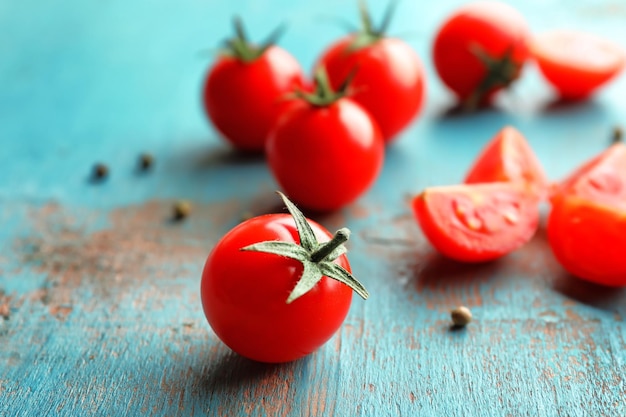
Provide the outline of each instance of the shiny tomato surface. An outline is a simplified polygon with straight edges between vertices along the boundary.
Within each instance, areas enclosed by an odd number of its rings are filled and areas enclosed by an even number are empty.
[[[263,151],[268,133],[280,115],[284,113],[291,104],[287,96],[297,88],[301,88],[304,84],[302,71],[298,62],[286,51],[276,46],[271,46],[258,58],[249,63],[231,56],[221,56],[209,71],[204,87],[203,98],[206,112],[213,124],[226,140],[239,150],[257,152]]]
[[[384,156],[384,142],[377,124],[365,110],[350,98],[342,98],[327,106],[319,107],[302,100],[297,101],[291,110],[282,118],[269,135],[266,151],[268,163],[275,178],[290,199],[308,209],[316,211],[330,211],[338,209],[352,202],[367,191],[375,181],[382,167]]]
[[[443,83],[456,94],[460,101],[476,100],[476,104],[484,104],[490,101],[493,95],[518,77],[529,55],[529,45],[530,33],[524,17],[510,5],[494,1],[477,1],[466,4],[458,9],[447,18],[437,31],[432,51],[436,70]],[[484,57],[502,64],[504,59],[510,59],[507,64],[491,71],[485,62]]]
[[[257,361],[273,363],[292,361],[315,351],[333,336],[346,317],[352,300],[352,289],[336,280],[324,277],[309,291],[289,304],[285,301],[302,275],[302,262],[272,254],[240,250],[251,244],[267,241],[279,241],[299,243],[299,237],[292,217],[287,214],[270,214],[253,218],[238,225],[224,236],[212,250],[207,260],[202,274],[201,291],[202,305],[208,321],[218,337],[233,350],[243,356]],[[330,233],[320,225],[308,220],[319,242],[325,242],[331,239]],[[350,267],[346,256],[342,255],[334,261],[350,272]]]
[[[420,112],[425,98],[426,88],[425,74],[421,62],[413,49],[401,39],[384,37],[366,46],[353,49],[354,36],[348,36],[331,45],[322,55],[317,65],[325,67],[334,88],[338,88],[345,80],[351,72],[355,70],[355,76],[351,83],[352,98],[371,114],[378,124],[384,139],[388,142],[409,125]]]

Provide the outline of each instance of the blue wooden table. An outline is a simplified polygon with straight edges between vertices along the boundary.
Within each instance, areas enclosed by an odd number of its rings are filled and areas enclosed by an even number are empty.
[[[339,332],[319,352],[293,363],[269,366],[250,362],[230,352],[212,333],[202,313],[199,295],[200,272],[211,246],[245,214],[279,210],[274,182],[262,158],[238,157],[216,135],[203,115],[199,93],[211,56],[203,53],[231,33],[230,16],[239,11],[255,39],[260,39],[283,20],[290,26],[281,43],[309,69],[322,49],[344,32],[319,17],[337,15],[356,21],[356,2],[327,0],[165,1],[3,0],[0,7],[0,416],[626,416],[626,292],[589,285],[566,274],[550,253],[543,226],[528,246],[498,261],[473,267],[450,263],[433,252],[413,220],[407,201],[425,186],[459,182],[479,149],[503,126],[510,123],[525,134],[553,180],[561,177],[607,145],[613,125],[626,121],[626,77],[622,77],[590,101],[570,106],[555,104],[552,93],[531,65],[511,93],[500,97],[495,109],[468,116],[447,116],[453,101],[434,74],[429,49],[436,26],[462,1],[402,2],[390,32],[405,36],[420,55],[428,72],[428,102],[422,115],[388,150],[383,172],[372,190],[349,208],[316,219],[332,230],[346,224],[353,231],[349,254],[354,272],[372,293],[367,302],[355,297],[349,316]],[[614,0],[538,1],[515,2],[535,32],[554,27],[577,27],[611,38],[626,47],[626,2]],[[450,331],[448,310],[461,303],[471,308],[477,320],[463,331]],[[172,201],[190,199],[194,212],[183,222],[170,222]],[[107,163],[110,177],[98,184],[89,180],[94,162]],[[137,171],[137,156],[144,151],[155,155],[154,169],[145,173]],[[380,16],[386,2],[372,4],[373,14]]]

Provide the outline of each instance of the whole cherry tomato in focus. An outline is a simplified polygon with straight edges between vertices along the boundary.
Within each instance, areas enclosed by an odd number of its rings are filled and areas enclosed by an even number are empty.
[[[203,96],[206,113],[219,132],[236,148],[243,151],[262,152],[268,134],[278,118],[290,104],[285,98],[287,94],[302,86],[304,77],[300,65],[288,52],[272,44],[278,32],[261,46],[255,46],[248,42],[241,22],[236,18],[235,23],[237,36],[226,43],[226,49],[209,71],[204,88]]]
[[[421,62],[413,49],[402,40],[384,36],[392,13],[391,5],[388,10],[383,23],[379,29],[375,29],[368,12],[361,4],[362,30],[337,41],[322,54],[316,66],[326,68],[333,88],[338,88],[351,73],[356,72],[351,84],[354,91],[351,98],[369,112],[376,121],[386,142],[391,140],[408,125],[418,114],[424,101],[426,85],[425,74]]]
[[[496,92],[509,86],[519,75],[529,55],[529,30],[523,16],[509,5],[499,2],[483,0],[467,4],[456,11],[440,28],[436,36],[433,47],[433,57],[436,70],[443,82],[456,94],[464,108],[470,110],[489,103]]]
[[[291,361],[312,353],[332,337],[345,319],[351,303],[353,289],[365,299],[369,295],[364,287],[351,275],[343,244],[349,236],[348,229],[341,229],[333,236],[319,224],[307,219],[291,202],[281,195],[292,215],[272,214],[255,217],[240,224],[225,235],[212,250],[204,267],[201,284],[202,305],[208,321],[218,337],[235,352],[257,361],[274,363]]]
[[[559,30],[541,34],[533,39],[532,52],[540,70],[544,76],[554,87],[563,99],[578,100],[586,98],[603,85],[618,75],[626,63],[626,54],[620,46],[610,41],[587,33],[576,31]]]
[[[274,177],[289,197],[302,206],[315,211],[330,211],[338,209],[352,202],[369,189],[376,179],[382,167],[384,156],[384,142],[376,122],[362,107],[346,95],[347,83],[336,92],[330,87],[324,71],[320,68],[316,75],[316,91],[312,93],[300,93],[300,97],[285,116],[281,118],[268,137],[266,149],[267,160]]]

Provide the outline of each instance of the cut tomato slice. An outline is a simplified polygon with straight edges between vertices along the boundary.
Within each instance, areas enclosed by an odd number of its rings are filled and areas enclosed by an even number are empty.
[[[585,163],[559,185],[551,199],[552,209],[548,219],[548,237],[551,248],[556,258],[566,270],[582,279],[608,286],[626,286],[626,258],[623,253],[626,243],[626,144],[616,143]]]
[[[546,197],[548,188],[548,179],[538,159],[522,134],[512,126],[506,126],[496,134],[492,140],[483,149],[466,176],[465,183],[510,182],[518,182],[526,184],[533,193],[539,198]]]
[[[553,190],[552,201],[568,195],[576,195],[598,203],[602,203],[626,211],[626,145],[622,143],[616,143],[585,163],[564,180]]]
[[[550,32],[537,36],[532,43],[532,52],[540,70],[547,80],[551,83],[564,99],[582,99],[588,96],[601,86],[616,76],[622,69],[626,61],[626,55],[620,46],[608,40],[583,32],[568,30],[559,30]]]
[[[626,247],[626,211],[573,194],[569,194],[554,202],[548,221],[547,233],[550,246],[559,263],[570,273],[585,280],[607,286],[626,286],[626,257],[623,252]]]
[[[524,187],[511,183],[498,182],[496,183],[448,186],[427,188],[413,200],[413,208],[415,216],[424,234],[433,246],[443,254],[455,260],[467,262],[480,262],[492,260],[511,252],[530,240],[538,227],[539,215],[536,199],[532,198]]]

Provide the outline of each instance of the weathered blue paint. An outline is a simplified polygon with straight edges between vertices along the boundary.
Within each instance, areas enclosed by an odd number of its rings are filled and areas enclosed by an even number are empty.
[[[200,271],[211,245],[245,213],[276,210],[275,184],[262,160],[236,157],[213,134],[199,106],[199,90],[209,59],[199,54],[230,32],[230,15],[239,10],[255,38],[261,38],[284,18],[291,26],[281,43],[309,69],[322,48],[341,34],[341,29],[317,19],[321,15],[355,16],[355,2],[266,0],[150,2],[61,0],[56,2],[26,1],[0,2],[0,340],[0,416],[174,415],[257,416],[621,416],[626,415],[626,294],[581,283],[563,272],[550,253],[542,230],[527,247],[493,264],[469,267],[445,262],[431,251],[411,217],[406,198],[428,185],[458,182],[481,146],[504,124],[512,124],[526,134],[552,178],[558,178],[607,144],[611,126],[626,120],[626,80],[623,76],[591,101],[573,106],[549,105],[552,96],[532,67],[498,109],[471,116],[442,116],[452,101],[433,75],[429,54],[429,39],[442,17],[462,1],[402,2],[394,24],[395,33],[408,33],[429,74],[429,100],[423,116],[388,150],[384,171],[374,188],[354,206],[319,220],[331,229],[346,224],[354,231],[350,257],[355,273],[373,294],[366,303],[357,298],[342,330],[316,354],[291,364],[270,366],[252,363],[229,352],[212,334],[202,314],[198,292]],[[537,31],[553,26],[575,26],[614,38],[626,48],[626,7],[622,2],[579,0],[569,3],[529,1],[515,3]],[[464,331],[449,331],[447,310],[459,303],[471,307],[477,320]],[[169,221],[172,200],[186,197],[194,202],[194,214],[181,225]],[[111,167],[111,177],[98,185],[87,181],[93,162],[104,161]],[[143,151],[154,153],[156,164],[150,173],[136,172],[136,156]],[[375,2],[374,13],[379,15],[386,2]]]

